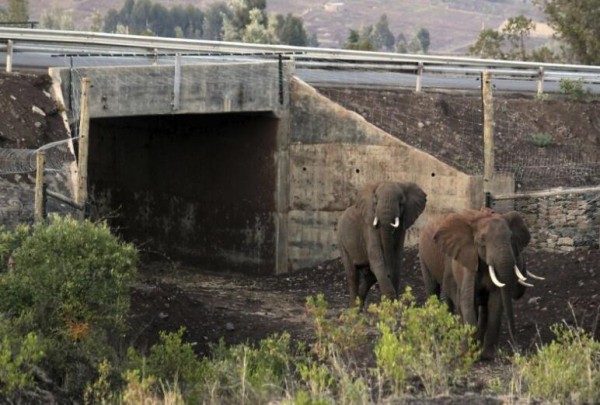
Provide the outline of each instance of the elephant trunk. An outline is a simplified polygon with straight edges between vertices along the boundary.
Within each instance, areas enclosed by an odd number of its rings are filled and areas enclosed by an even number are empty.
[[[501,293],[502,305],[503,305],[507,320],[510,339],[512,344],[516,346],[515,333],[515,328],[514,317],[511,293],[509,289],[505,287],[501,289]]]
[[[502,304],[506,317],[508,325],[509,336],[513,345],[516,344],[515,335],[516,330],[515,329],[514,315],[512,303],[512,298],[515,293],[515,291],[518,287],[517,277],[514,270],[516,262],[514,255],[510,254],[509,257],[499,262],[498,268],[498,274],[501,282],[505,284],[505,286],[501,288],[500,287]]]
[[[396,256],[394,250],[394,236],[392,230],[393,229],[390,224],[384,224],[387,226],[381,226],[380,231],[381,235],[384,263],[384,275],[389,281],[394,291],[381,291],[391,299],[397,298],[396,284],[394,286],[394,270],[396,267],[396,262],[395,264]]]

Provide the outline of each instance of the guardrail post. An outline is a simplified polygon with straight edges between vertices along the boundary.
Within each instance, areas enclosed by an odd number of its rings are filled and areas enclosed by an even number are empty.
[[[8,40],[7,42],[6,55],[6,70],[7,74],[12,72],[13,60],[13,51],[14,45],[12,40]]]
[[[416,93],[420,93],[422,88],[422,77],[424,65],[423,62],[418,62],[417,68],[416,87],[415,91]]]
[[[537,96],[540,97],[543,95],[544,87],[544,67],[540,66],[538,71],[537,84]]]
[[[484,170],[483,174],[484,178],[484,192],[492,191],[491,186],[492,179],[494,175],[494,134],[492,84],[491,75],[489,71],[484,71],[481,78],[482,92],[483,116],[484,161]]]
[[[36,156],[36,175],[34,197],[34,220],[36,224],[43,221],[45,215],[44,192],[44,183],[45,161],[45,151],[37,151]]]

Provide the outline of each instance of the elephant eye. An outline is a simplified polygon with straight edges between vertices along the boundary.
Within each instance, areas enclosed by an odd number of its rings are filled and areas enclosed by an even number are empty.
[[[478,240],[479,245],[480,245],[484,246],[486,242],[486,239],[484,233],[483,235],[479,235]]]

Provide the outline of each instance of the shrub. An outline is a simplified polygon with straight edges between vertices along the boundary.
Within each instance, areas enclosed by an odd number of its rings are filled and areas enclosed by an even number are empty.
[[[15,335],[11,321],[2,319],[0,322],[0,396],[8,398],[19,391],[33,386],[33,375],[32,370],[44,356],[43,348],[36,334],[34,333],[29,333],[24,336]]]
[[[247,344],[243,344],[227,347],[223,341],[211,347],[211,356],[199,360],[194,354],[192,344],[183,342],[184,328],[174,333],[160,333],[160,342],[152,347],[147,358],[129,349],[130,368],[125,374],[128,385],[122,397],[138,397],[159,398],[167,395],[174,397],[181,396],[187,403],[265,403],[274,398],[281,398],[286,390],[287,383],[292,377],[294,370],[293,364],[297,362],[289,334],[277,335],[261,340],[256,347]],[[165,389],[164,386],[177,388]]]
[[[583,79],[570,79],[562,78],[559,82],[559,88],[561,92],[566,95],[572,99],[579,100],[583,99],[591,94],[589,90],[584,90],[584,83]]]
[[[530,395],[544,402],[571,403],[600,403],[600,342],[596,341],[588,334],[581,329],[562,325],[553,325],[552,330],[556,338],[552,343],[542,346],[532,357],[516,356],[515,361],[517,368],[516,378],[522,380],[523,385]]]
[[[98,362],[104,359],[116,360],[115,348],[124,334],[129,303],[129,289],[134,277],[137,253],[133,246],[120,241],[112,235],[107,225],[103,223],[79,222],[73,219],[54,216],[46,223],[37,225],[26,232],[20,230],[14,235],[2,234],[0,252],[12,257],[13,271],[0,275],[0,312],[11,318],[17,328],[24,333],[35,332],[48,349],[43,364],[50,376],[68,392],[75,395],[81,395],[86,382],[95,375]]]
[[[367,343],[367,330],[368,326],[367,321],[358,306],[345,310],[336,318],[332,318],[328,312],[328,305],[322,293],[315,297],[307,297],[306,302],[306,307],[308,315],[312,317],[313,324],[315,329],[316,339],[313,350],[318,357],[323,359],[329,356],[328,349],[332,349],[337,352],[347,356]]]
[[[424,388],[429,397],[449,392],[451,387],[467,376],[478,353],[473,336],[474,328],[463,324],[458,317],[449,313],[446,305],[433,296],[422,307],[416,306],[411,292],[408,288],[399,301],[382,300],[380,306],[371,306],[368,310],[377,316],[380,335],[375,345],[375,350],[378,372],[389,385],[395,395],[402,395],[409,379],[417,378]]]
[[[537,133],[532,135],[531,138],[531,143],[539,147],[546,147],[552,144],[553,138],[551,134],[544,132],[542,133]]]

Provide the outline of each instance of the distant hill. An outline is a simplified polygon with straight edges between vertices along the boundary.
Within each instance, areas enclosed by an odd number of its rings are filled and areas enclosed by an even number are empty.
[[[468,45],[474,42],[482,28],[498,28],[508,18],[522,14],[538,22],[543,20],[543,14],[533,5],[531,0],[347,0],[343,1],[327,0],[267,0],[268,11],[274,13],[291,13],[303,17],[307,31],[316,33],[321,47],[339,48],[343,45],[351,28],[357,29],[364,25],[375,24],[383,13],[387,15],[391,31],[396,35],[402,32],[409,40],[421,28],[427,28],[431,36],[430,53],[463,53]],[[120,9],[125,0],[29,0],[31,19],[38,19],[45,8],[58,7],[72,12],[78,29],[89,28],[91,14],[96,9],[104,13],[111,8]],[[154,0],[166,7],[189,4],[202,8],[219,0]]]

